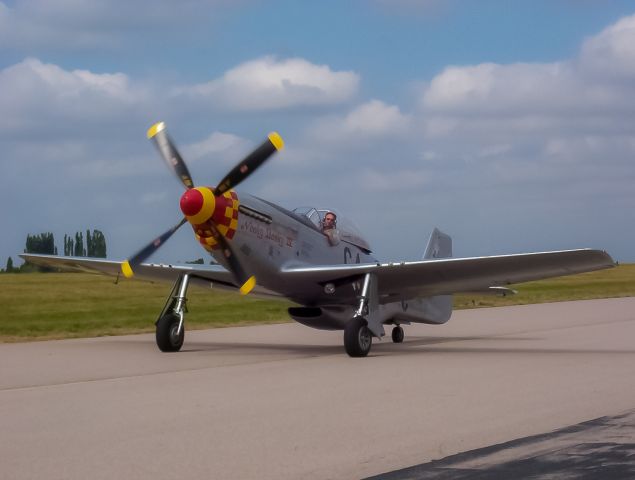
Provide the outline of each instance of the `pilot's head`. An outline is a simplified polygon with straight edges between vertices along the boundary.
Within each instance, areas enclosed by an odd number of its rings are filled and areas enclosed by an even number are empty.
[[[327,230],[336,228],[336,217],[335,213],[328,211],[325,215],[323,221],[323,230]]]

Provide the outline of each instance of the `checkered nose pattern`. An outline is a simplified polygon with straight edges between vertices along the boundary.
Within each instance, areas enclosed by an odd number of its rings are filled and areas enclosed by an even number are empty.
[[[180,205],[182,211],[188,221],[192,226],[195,232],[197,240],[209,251],[218,248],[218,243],[214,234],[215,230],[228,240],[233,238],[238,226],[238,210],[239,202],[236,192],[230,190],[221,195],[215,196],[212,189],[208,187],[196,187],[185,192],[181,198]]]

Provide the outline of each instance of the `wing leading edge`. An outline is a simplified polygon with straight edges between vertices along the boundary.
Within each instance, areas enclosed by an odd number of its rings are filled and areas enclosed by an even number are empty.
[[[178,265],[150,264],[144,263],[135,268],[135,278],[150,281],[156,281],[175,282],[181,274],[188,273],[197,278],[211,282],[220,287],[237,290],[232,274],[219,265],[200,265],[196,264]],[[20,254],[19,256],[30,263],[40,266],[70,271],[94,273],[100,273],[117,277],[121,271],[122,262],[81,257],[62,257],[50,255],[28,254]]]
[[[311,267],[292,267],[283,269],[282,274],[290,281],[312,281],[322,285],[331,282],[338,284],[354,280],[367,273],[376,273],[381,303],[385,303],[413,298],[458,293],[486,289],[492,286],[500,286],[615,267],[613,259],[604,251],[588,249],[572,250],[481,257],[436,259],[410,262],[342,265]]]

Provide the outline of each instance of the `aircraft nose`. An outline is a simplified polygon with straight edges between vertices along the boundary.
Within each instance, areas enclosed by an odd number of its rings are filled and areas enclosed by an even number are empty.
[[[197,187],[188,190],[183,194],[180,200],[180,207],[183,213],[189,222],[194,225],[201,224],[211,218],[215,211],[216,203],[214,195],[209,187]]]

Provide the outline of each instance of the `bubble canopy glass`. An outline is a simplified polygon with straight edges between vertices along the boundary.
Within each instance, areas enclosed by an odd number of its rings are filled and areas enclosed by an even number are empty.
[[[321,231],[325,214],[330,212],[336,215],[336,226],[342,240],[356,245],[365,250],[370,251],[369,243],[364,238],[360,231],[350,219],[344,216],[336,209],[310,207],[305,206],[296,208],[292,211],[297,215],[306,217],[315,227]]]

